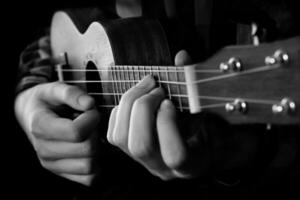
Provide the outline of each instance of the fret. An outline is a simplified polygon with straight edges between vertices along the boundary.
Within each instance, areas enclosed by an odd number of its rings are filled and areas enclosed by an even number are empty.
[[[168,83],[166,84],[167,88],[170,101],[171,99],[172,101],[172,97],[170,88],[170,84]],[[169,80],[169,75],[167,69],[168,71],[168,67],[165,67],[165,72],[167,83]]]
[[[162,87],[161,80],[159,67],[158,66],[154,66],[154,68],[156,68],[157,75],[159,86],[160,87]]]
[[[122,80],[120,76],[120,71],[119,66],[116,66],[116,71],[117,73],[116,74],[117,80]],[[118,81],[117,86],[118,90],[117,88],[118,93],[122,94],[122,83]],[[117,95],[118,97],[119,102],[120,102],[121,96],[122,95]]]
[[[130,78],[130,74],[128,68],[128,66],[124,66],[124,70],[126,67],[126,73],[125,71],[126,76],[126,80],[132,80]],[[130,83],[127,82],[126,84],[126,88],[128,91],[131,87]]]
[[[149,72],[152,76],[153,75],[152,68],[152,66],[149,66]]]
[[[145,66],[142,66],[143,70],[143,72],[144,78],[147,74],[146,73]]]
[[[183,111],[182,100],[181,96],[178,97],[180,111],[182,112]],[[175,75],[176,78],[174,79],[178,82],[179,81],[178,76],[177,69],[175,66],[175,72],[176,70]],[[178,84],[177,86],[177,94],[182,94],[180,92],[180,88]]]
[[[134,76],[134,80],[137,82],[135,84],[140,80],[139,75],[139,71],[138,67],[140,66],[134,66],[136,67],[132,67]]]
[[[127,80],[125,76],[124,67],[125,66],[119,66],[119,68],[121,71],[120,72],[121,76],[121,80]],[[125,93],[127,91],[126,86],[126,82],[122,82],[122,91],[121,89],[122,93]]]
[[[131,80],[133,81],[131,82],[130,83],[130,87],[133,87],[135,84],[134,80],[135,82],[134,74],[134,70],[133,72],[134,67],[132,66],[127,66],[129,67],[130,79]]]
[[[115,81],[112,85],[113,95],[114,93],[113,97],[114,95],[114,101],[115,103],[113,104],[117,105],[118,104],[117,99],[115,93],[116,95],[116,86],[115,88],[116,84]],[[111,68],[110,66],[111,72],[111,78],[114,82],[115,78],[115,75],[113,74],[115,74],[113,65]]]

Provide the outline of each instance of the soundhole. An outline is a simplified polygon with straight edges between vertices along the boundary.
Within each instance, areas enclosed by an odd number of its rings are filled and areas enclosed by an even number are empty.
[[[102,87],[100,81],[101,80],[99,72],[97,66],[91,61],[89,61],[86,66],[86,80],[89,81],[96,81],[94,82],[87,82],[86,86],[88,93],[91,93],[95,100],[98,105],[102,103],[103,99],[102,97],[101,99]]]

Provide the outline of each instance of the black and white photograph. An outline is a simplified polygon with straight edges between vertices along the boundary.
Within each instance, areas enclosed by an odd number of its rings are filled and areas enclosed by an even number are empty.
[[[2,41],[3,96],[2,159],[4,178],[2,199],[61,200],[202,200],[228,199],[232,200],[263,199],[299,199],[300,177],[300,17],[299,6],[295,0],[89,0],[82,1],[54,0],[34,1],[30,0],[19,3],[12,1],[3,6]]]

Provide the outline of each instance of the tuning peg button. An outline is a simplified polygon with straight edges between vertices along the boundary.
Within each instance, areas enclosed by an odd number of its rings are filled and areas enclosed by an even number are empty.
[[[228,112],[232,112],[236,111],[242,113],[246,113],[248,109],[248,105],[247,104],[244,100],[240,99],[236,99],[232,102],[226,103],[225,106],[225,110]]]
[[[288,63],[289,59],[289,55],[285,52],[283,50],[279,49],[280,50],[276,50],[274,54],[271,56],[267,56],[265,59],[265,64],[267,65],[284,64]]]
[[[242,69],[242,63],[239,59],[235,57],[231,57],[227,62],[224,62],[220,63],[219,67],[221,71],[225,72],[229,71],[238,72],[236,71],[241,71]]]
[[[280,103],[276,104],[275,103],[272,107],[272,112],[275,114],[290,114],[294,113],[296,109],[296,105],[295,102],[288,98],[283,98]]]

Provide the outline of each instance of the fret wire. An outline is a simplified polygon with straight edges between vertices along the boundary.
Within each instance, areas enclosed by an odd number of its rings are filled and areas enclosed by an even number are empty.
[[[159,86],[162,87],[161,80],[160,73],[158,69],[160,67],[156,66],[157,70],[157,74],[158,78]]]
[[[126,92],[126,85],[123,81],[122,86],[122,91],[123,93]],[[123,72],[122,70],[121,75],[122,80],[126,80],[126,78],[124,74],[124,70]],[[124,67],[125,66],[120,66],[120,68]]]
[[[131,87],[133,87],[135,83],[135,80],[133,68],[134,67],[130,66],[131,70],[129,71],[132,73],[130,73],[132,77],[131,81],[132,80],[130,83]]]
[[[127,65],[126,75],[127,73],[127,80],[130,80],[130,74],[128,69],[129,69]],[[127,82],[126,85],[127,86],[126,89],[129,90],[130,88],[130,83]]]
[[[119,91],[120,88],[119,85],[120,85],[119,81],[117,81],[116,84],[117,89],[118,93],[120,93],[120,89]],[[114,71],[117,73],[115,73],[116,79],[117,80],[120,80],[118,76],[118,71]],[[118,102],[119,104],[120,102],[120,96],[119,95],[117,96]],[[115,68],[116,70],[118,69],[116,68]]]
[[[117,93],[119,93],[118,86],[118,81],[119,83],[117,76],[116,66],[114,66],[115,72],[114,71],[115,84]],[[120,98],[119,100],[119,95],[117,95],[117,98],[119,104]]]
[[[124,82],[119,82],[119,89],[121,92],[122,94],[123,92],[123,86]],[[122,80],[122,76],[121,78],[122,74],[121,76],[121,71],[118,71],[117,75],[118,73],[118,80]],[[120,69],[120,65],[119,64],[117,69]],[[120,100],[121,98],[123,96],[120,96]]]
[[[133,67],[134,76],[136,81],[136,83],[138,83],[140,79],[139,80],[139,75],[138,71],[136,67]]]
[[[120,72],[119,67],[121,66],[116,66],[117,68],[115,69],[119,70],[117,72],[117,76],[118,80],[121,80]],[[123,93],[122,88],[122,82],[118,82],[118,87],[120,92]],[[120,96],[120,98],[121,98],[121,97]]]
[[[145,78],[146,75],[145,66],[143,66],[143,72]]]
[[[119,81],[117,83],[118,90],[121,94],[122,92],[121,86],[122,82]],[[117,80],[121,80],[120,75],[120,71],[117,71],[116,76],[117,76]],[[118,97],[119,102],[120,104],[121,97],[119,94]],[[118,66],[116,69],[118,70]]]
[[[153,75],[152,68],[152,66],[150,66],[150,71],[149,69],[150,75]]]
[[[179,99],[179,103],[180,111],[182,111],[182,101],[181,97],[177,98]],[[179,95],[181,91],[180,90],[179,85],[177,85],[177,92]],[[178,76],[177,72],[175,72],[175,76],[177,83],[178,81]],[[174,69],[176,70],[176,68]]]
[[[114,93],[116,93],[115,84],[115,83],[112,84],[113,92]],[[114,81],[114,72],[115,71],[111,70],[111,76]],[[117,103],[116,94],[115,96],[114,94],[114,99],[116,105]]]
[[[133,87],[137,82],[135,70],[135,67],[132,67],[133,74],[134,82]]]
[[[138,79],[141,80],[142,80],[140,72],[140,68],[139,70],[140,66],[138,66]]]
[[[172,98],[170,87],[170,84],[166,83],[169,96],[170,101]],[[166,72],[166,79],[168,83],[169,80],[169,75],[167,71]]]

